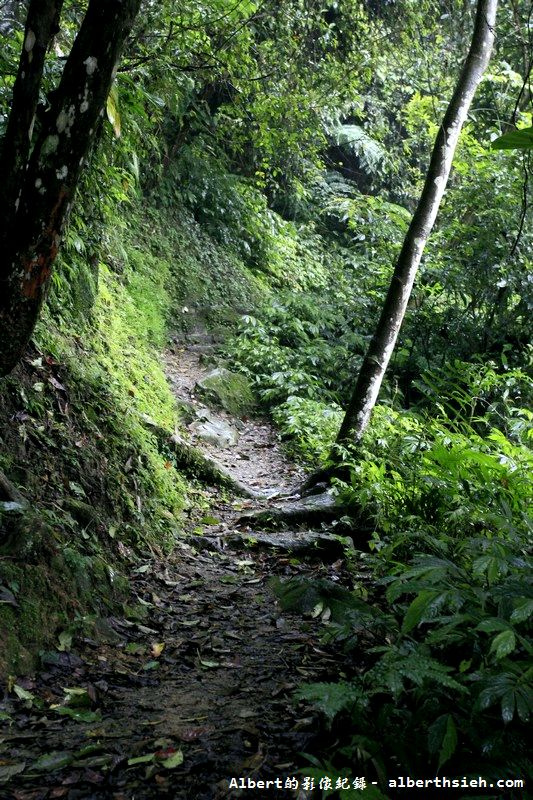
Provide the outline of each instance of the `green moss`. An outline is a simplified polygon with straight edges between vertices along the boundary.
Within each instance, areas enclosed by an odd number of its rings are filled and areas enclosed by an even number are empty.
[[[249,381],[242,375],[223,368],[217,368],[207,375],[198,383],[197,388],[206,401],[221,407],[233,416],[240,417],[250,414],[254,409],[256,404]]]
[[[17,606],[0,604],[0,639],[7,644],[0,652],[0,674],[28,670],[32,665],[32,658],[41,647],[50,642],[61,616],[59,594],[53,591],[45,567],[31,565],[23,567],[0,563],[0,583],[8,587],[15,595]]]
[[[261,297],[261,287],[233,254],[211,240],[186,212],[130,207],[126,221],[115,219],[106,231],[99,262],[79,247],[66,245],[60,267],[55,273],[52,297],[36,330],[36,356],[22,364],[11,378],[2,383],[0,394],[0,422],[2,426],[2,466],[29,499],[38,537],[33,537],[24,551],[12,549],[9,562],[0,561],[0,584],[14,587],[18,606],[0,605],[0,673],[26,671],[38,650],[54,645],[60,627],[72,621],[72,615],[114,610],[129,588],[121,567],[122,545],[141,551],[170,552],[181,533],[181,513],[188,504],[186,484],[141,418],[144,413],[167,430],[180,424],[180,413],[165,377],[161,354],[171,332],[197,323],[215,328],[231,328],[239,311],[249,311]],[[235,376],[224,387],[223,404],[234,413],[248,413],[254,400],[244,378]]]
[[[34,666],[36,655],[44,649],[55,646],[58,630],[62,627],[70,624],[88,610],[97,613],[116,607],[127,597],[129,585],[123,577],[117,578],[114,571],[102,558],[84,556],[74,548],[65,548],[63,554],[56,554],[33,565],[0,561],[0,584],[8,588],[15,597],[16,605],[0,604],[0,640],[4,646],[0,650],[0,675],[29,671]]]

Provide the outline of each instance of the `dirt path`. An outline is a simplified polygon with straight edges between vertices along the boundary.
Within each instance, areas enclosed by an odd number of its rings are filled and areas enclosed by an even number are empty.
[[[317,560],[297,561],[285,550],[248,550],[230,545],[228,534],[244,527],[238,520],[243,508],[254,506],[253,501],[229,500],[213,489],[207,518],[190,523],[205,528],[206,536],[194,535],[179,546],[173,559],[164,563],[150,560],[137,564],[131,573],[132,597],[123,617],[100,620],[90,633],[46,657],[41,674],[18,682],[20,696],[5,707],[12,721],[0,732],[0,799],[4,800],[181,798],[209,800],[244,797],[250,794],[230,787],[231,778],[274,780],[295,776],[303,758],[297,754],[316,747],[317,720],[291,701],[292,690],[299,681],[331,679],[341,665],[319,645],[320,625],[316,620],[282,616],[268,585],[271,577],[306,573],[339,580],[343,563],[323,564]],[[277,495],[292,493],[302,474],[282,453],[275,433],[265,421],[246,420],[240,428],[238,441],[233,447],[217,448],[196,438],[196,443],[226,466],[241,481],[260,491]],[[192,412],[204,409],[195,394],[195,384],[203,372],[197,352],[176,347],[167,357],[169,379],[179,400],[192,404]],[[281,788],[252,791],[253,797],[306,798],[305,793]],[[230,425],[237,423],[225,414],[213,412]]]
[[[209,407],[202,401],[196,390],[197,384],[210,370],[200,362],[206,356],[177,343],[175,347],[166,353],[165,359],[168,378],[178,402],[184,403],[186,408],[192,408],[195,419],[189,426],[191,441],[214,460],[224,466],[231,475],[240,482],[257,491],[274,494],[291,495],[302,481],[303,470],[285,457],[280,447],[278,436],[268,421],[259,419],[236,420],[222,410]],[[218,446],[197,436],[194,431],[195,424],[205,418],[215,424],[227,425],[238,433],[238,439],[235,444],[225,447]]]

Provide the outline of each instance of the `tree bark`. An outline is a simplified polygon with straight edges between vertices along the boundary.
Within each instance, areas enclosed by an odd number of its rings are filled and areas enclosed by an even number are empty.
[[[337,444],[359,441],[368,423],[399,333],[420,261],[428,238],[434,225],[437,214],[447,183],[458,139],[476,89],[489,62],[493,44],[497,5],[497,0],[478,0],[473,35],[470,49],[451,100],[436,138],[423,190],[402,247],[376,329],[361,367],[355,387],[337,438]]]
[[[46,54],[53,37],[58,31],[60,14],[63,0],[31,0],[27,15],[23,45],[13,91],[11,109],[5,134],[2,141],[0,157],[0,185],[2,189],[0,196],[0,253],[6,252],[6,239],[12,234],[12,227],[22,187],[22,182],[31,146],[33,130]]]
[[[72,202],[84,161],[92,144],[116,70],[119,56],[139,9],[141,0],[90,0],[87,11],[66,63],[59,85],[53,93],[50,109],[46,113],[31,155],[27,154],[21,174],[19,158],[13,168],[17,171],[17,193],[7,213],[9,228],[1,221],[0,241],[6,242],[0,274],[0,376],[9,373],[21,357],[35,326],[47,289],[65,221]],[[27,118],[22,74],[13,99],[13,110],[16,104],[22,106],[19,115]],[[58,10],[60,3],[34,0],[33,5]]]

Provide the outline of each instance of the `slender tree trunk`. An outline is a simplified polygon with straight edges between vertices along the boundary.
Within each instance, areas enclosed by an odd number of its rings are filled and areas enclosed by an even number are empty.
[[[27,92],[23,53],[14,92],[12,110],[24,125],[22,138],[17,135],[18,124],[15,119],[13,134],[7,142],[7,150],[16,154],[11,173],[6,159],[2,159],[5,180],[17,190],[10,190],[5,218],[0,220],[0,242],[4,243],[0,273],[0,376],[9,373],[21,357],[35,326],[49,283],[52,267],[58,251],[63,226],[72,202],[84,161],[92,144],[115,73],[119,56],[139,9],[141,0],[90,0],[86,14],[67,60],[59,85],[52,95],[50,108],[45,115],[31,154],[27,140],[32,136],[27,103],[33,104],[32,120],[40,81],[35,74],[32,78],[33,91]],[[48,29],[53,31],[61,5],[59,1],[31,0],[30,9],[46,10],[49,20]],[[28,23],[24,49],[28,52]],[[30,35],[29,43],[38,41]]]
[[[380,387],[399,333],[419,264],[428,238],[432,230],[447,182],[458,139],[476,89],[489,62],[494,39],[494,30],[498,0],[478,0],[474,30],[470,49],[436,139],[423,190],[396,264],[391,282],[377,326],[361,368],[354,390],[337,438],[337,444],[345,444],[350,441],[359,441],[368,423],[379,393]]]

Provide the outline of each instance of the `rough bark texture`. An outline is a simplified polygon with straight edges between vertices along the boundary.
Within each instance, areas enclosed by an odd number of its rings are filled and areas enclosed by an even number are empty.
[[[489,62],[494,39],[494,29],[498,0],[478,0],[473,37],[469,52],[437,136],[423,190],[400,253],[377,327],[364,360],[337,439],[338,444],[359,440],[369,420],[402,323],[416,274],[426,242],[432,230],[447,182],[458,138],[476,89]]]
[[[7,230],[2,222],[0,237],[7,245],[2,253],[3,263],[0,274],[0,375],[6,375],[19,360],[31,335],[46,293],[53,263],[56,257],[65,220],[69,211],[85,158],[93,142],[99,118],[103,111],[123,45],[138,12],[141,0],[91,0],[82,24],[66,63],[60,83],[55,91],[29,158],[25,159],[23,175],[15,176],[19,183],[16,199],[6,216],[11,221]],[[13,107],[22,106],[20,113],[25,118],[25,92],[20,72],[13,99]],[[34,5],[47,6],[51,16],[52,4],[56,12],[60,3],[39,3]],[[20,158],[14,168],[20,171]]]
[[[0,184],[2,191],[0,198],[0,252],[5,252],[8,238],[11,234],[13,221],[15,217],[30,149],[46,53],[53,37],[57,32],[63,0],[32,0],[29,7],[26,21],[23,45],[14,86],[11,110],[5,135],[2,142],[0,161]]]

